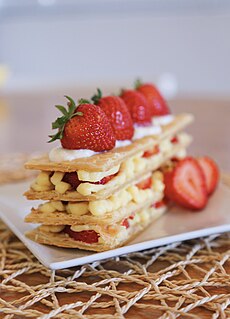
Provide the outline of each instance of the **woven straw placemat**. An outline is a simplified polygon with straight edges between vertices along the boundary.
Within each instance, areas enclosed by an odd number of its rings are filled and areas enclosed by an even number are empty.
[[[40,264],[37,260],[3,223],[0,223],[0,318],[10,319],[35,318],[43,319],[54,318],[84,318],[95,319],[130,318],[214,318],[230,318],[230,234],[226,233],[222,235],[217,234],[204,238],[183,242],[179,242],[141,252],[133,253],[127,255],[68,269],[57,271],[52,271]],[[225,182],[229,184],[229,178],[224,175]]]

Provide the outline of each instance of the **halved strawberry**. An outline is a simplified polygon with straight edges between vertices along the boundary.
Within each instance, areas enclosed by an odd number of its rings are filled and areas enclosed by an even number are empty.
[[[97,152],[105,151],[114,148],[116,140],[113,130],[109,120],[106,115],[100,107],[92,104],[85,100],[80,100],[78,107],[72,98],[65,96],[68,100],[68,110],[64,107],[60,105],[55,106],[63,113],[62,117],[59,117],[56,121],[52,123],[52,129],[58,129],[57,134],[50,136],[51,140],[48,142],[52,142],[57,139],[60,139],[63,148],[70,149],[88,149]]]
[[[219,179],[219,170],[217,164],[210,158],[206,156],[204,157],[198,158],[198,162],[200,166],[204,173],[205,177],[206,184],[208,195],[211,195],[215,189],[218,183]]]
[[[126,229],[130,227],[130,225],[128,219],[129,218],[125,218],[122,222],[121,225],[125,227]]]
[[[156,202],[151,206],[157,209],[162,207],[166,206],[166,204],[164,200],[163,200]]]
[[[153,178],[149,177],[148,178],[136,184],[136,185],[139,189],[143,189],[144,190],[150,188],[151,188],[152,183],[152,179]]]
[[[161,151],[160,150],[159,145],[155,145],[153,148],[153,149],[145,151],[142,157],[143,157],[147,158],[157,154]]]
[[[64,231],[66,233],[72,238],[77,241],[79,241],[84,242],[89,244],[96,243],[98,242],[99,234],[93,230],[87,230],[78,232],[72,231],[70,227],[72,226],[65,226]]]
[[[124,101],[130,113],[134,123],[141,125],[146,126],[151,124],[151,114],[149,106],[147,101],[143,94],[137,91],[133,90],[123,90],[120,96]]]
[[[135,85],[136,90],[143,94],[147,100],[149,104],[149,107],[151,111],[151,116],[157,116],[166,115],[170,113],[170,111],[166,102],[162,96],[159,91],[153,84],[147,83],[143,84],[139,81],[137,81]]]
[[[199,210],[205,207],[207,202],[207,192],[204,174],[197,161],[197,160],[191,157],[186,157],[175,165],[175,167],[170,171],[164,172],[165,196],[180,205],[193,210]]]
[[[170,141],[171,141],[172,144],[177,144],[179,141],[177,136],[173,136],[175,137],[172,137]]]
[[[95,94],[92,98],[92,99],[96,105],[97,105],[104,111],[112,126],[115,136],[117,140],[128,140],[132,139],[134,132],[133,122],[131,116],[127,107],[123,100],[120,97],[116,96],[110,96],[102,97],[102,93],[100,89],[97,89],[97,94]]]
[[[103,185],[109,182],[112,178],[116,176],[118,174],[111,174],[113,175],[106,176],[99,181],[97,182],[93,182],[93,184],[99,184]]]

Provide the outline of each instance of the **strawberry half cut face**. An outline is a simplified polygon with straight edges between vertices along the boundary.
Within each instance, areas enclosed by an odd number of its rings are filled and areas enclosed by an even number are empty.
[[[64,231],[66,233],[72,238],[77,241],[79,241],[90,244],[98,242],[99,234],[93,230],[87,230],[78,232],[72,231],[69,225],[66,225]]]
[[[170,140],[172,144],[177,144],[179,141],[177,136],[173,136],[175,137],[171,138],[171,140]]]
[[[167,204],[163,201],[165,200],[161,200],[161,201],[156,202],[151,206],[157,209],[165,206]]]
[[[171,171],[166,171],[164,174],[165,192],[165,196],[172,200],[174,202],[180,205],[193,210],[199,210],[205,207],[207,202],[207,191],[205,182],[205,178],[203,172],[198,163],[197,160],[191,157],[187,157],[179,162],[177,164]]]
[[[140,189],[144,190],[150,188],[151,188],[152,184],[152,179],[153,178],[149,177],[148,178],[136,184],[136,186]]]
[[[153,148],[153,149],[145,151],[143,155],[143,157],[147,158],[157,154],[161,151],[160,150],[159,145],[155,145]]]
[[[219,179],[219,170],[217,164],[209,157],[205,156],[205,157],[198,158],[198,162],[204,174],[208,195],[211,195],[214,191],[218,183]]]

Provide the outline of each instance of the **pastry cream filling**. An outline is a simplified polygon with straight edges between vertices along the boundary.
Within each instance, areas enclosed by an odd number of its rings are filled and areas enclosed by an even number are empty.
[[[38,210],[44,213],[52,213],[60,211],[68,213],[77,216],[79,216],[90,213],[95,216],[102,216],[108,213],[115,211],[132,203],[142,203],[152,198],[158,200],[163,197],[164,186],[163,179],[163,174],[159,171],[155,171],[152,175],[151,179],[152,183],[150,188],[144,189],[139,189],[136,185],[132,185],[114,194],[107,199],[102,200],[98,200],[87,202],[69,202],[65,205],[60,201],[50,201],[40,205]]]
[[[100,191],[108,187],[112,187],[124,184],[128,180],[132,178],[137,174],[145,171],[146,167],[151,163],[159,161],[162,156],[167,156],[168,153],[172,151],[174,144],[171,140],[171,138],[163,140],[159,144],[159,153],[153,155],[149,157],[143,157],[144,152],[140,152],[134,156],[128,159],[121,164],[116,166],[109,170],[104,172],[88,172],[84,170],[77,170],[78,179],[83,182],[77,187],[76,191],[83,196],[87,196]],[[54,190],[61,194],[63,194],[72,189],[71,185],[67,183],[62,181],[65,173],[61,172],[53,172],[55,173],[42,171],[37,177],[35,181],[31,186],[32,189],[36,191],[47,191]],[[177,144],[182,145],[186,143],[188,137],[186,133],[181,133],[176,136],[178,140]],[[102,178],[116,174],[112,179],[105,184],[92,184],[101,180],[104,179]],[[182,158],[186,155],[185,150],[181,150],[176,156]]]

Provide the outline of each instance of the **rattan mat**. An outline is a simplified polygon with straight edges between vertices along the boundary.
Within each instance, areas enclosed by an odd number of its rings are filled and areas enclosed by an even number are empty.
[[[183,242],[179,242],[141,252],[133,253],[123,256],[55,272],[43,266],[36,259],[2,222],[0,224],[0,274],[1,278],[0,291],[0,318],[10,319],[33,318],[45,319],[52,318],[80,318],[99,319],[122,318],[212,318],[230,318],[230,233],[221,235],[216,234],[205,238]],[[225,180],[228,184],[229,180],[225,175]]]

